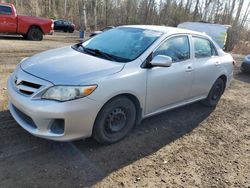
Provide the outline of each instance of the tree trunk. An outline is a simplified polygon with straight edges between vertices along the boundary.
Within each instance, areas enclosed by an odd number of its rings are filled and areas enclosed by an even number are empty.
[[[86,0],[82,0],[84,1],[83,4],[83,10],[84,24],[84,30],[87,30],[87,21],[86,8]]]
[[[94,30],[97,30],[97,0],[94,0]]]
[[[64,16],[66,19],[67,15],[66,17],[67,13],[67,0],[64,0]]]
[[[105,23],[106,27],[108,24],[108,0],[106,0],[105,3],[105,18],[106,16]]]

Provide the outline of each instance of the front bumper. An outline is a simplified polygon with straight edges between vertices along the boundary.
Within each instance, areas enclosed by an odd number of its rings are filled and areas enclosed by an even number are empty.
[[[54,34],[54,30],[49,30],[51,31],[47,34],[49,35],[53,35]]]
[[[92,131],[95,119],[100,108],[97,102],[93,100],[86,97],[81,99],[65,102],[60,102],[48,100],[44,100],[36,98],[28,97],[18,92],[15,87],[13,76],[11,76],[8,81],[9,109],[11,113],[14,118],[25,130],[34,135],[40,137],[52,140],[61,141],[75,140],[76,139],[89,137],[92,135]],[[51,126],[57,120],[62,120],[61,123],[64,123],[62,132],[54,131]]]
[[[245,72],[250,72],[250,62],[243,62],[241,66],[241,70]]]

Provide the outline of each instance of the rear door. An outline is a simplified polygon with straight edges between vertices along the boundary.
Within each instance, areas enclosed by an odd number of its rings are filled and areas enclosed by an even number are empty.
[[[208,38],[200,36],[192,36],[192,41],[194,50],[194,81],[192,85],[192,97],[195,98],[206,97],[208,94],[213,84],[218,77],[219,77],[221,65],[220,59],[218,55],[218,53],[215,47],[212,42]]]
[[[63,30],[63,21],[61,20],[59,20],[55,22],[54,25],[54,29],[57,30]]]
[[[12,10],[11,6],[5,5],[0,5],[0,32],[5,33],[16,33],[17,26],[16,19],[16,14],[15,16],[14,10]]]

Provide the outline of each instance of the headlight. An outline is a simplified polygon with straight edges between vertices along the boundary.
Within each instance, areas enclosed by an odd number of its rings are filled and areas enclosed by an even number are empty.
[[[92,85],[90,86],[54,86],[50,88],[43,94],[42,99],[56,100],[59,101],[63,102],[66,101],[77,99],[90,95],[97,87],[97,85]]]

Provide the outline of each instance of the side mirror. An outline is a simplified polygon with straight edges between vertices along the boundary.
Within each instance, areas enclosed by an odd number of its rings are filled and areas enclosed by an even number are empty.
[[[158,55],[154,57],[150,63],[152,66],[165,67],[170,67],[172,65],[172,61],[173,62],[171,57],[163,55]]]

